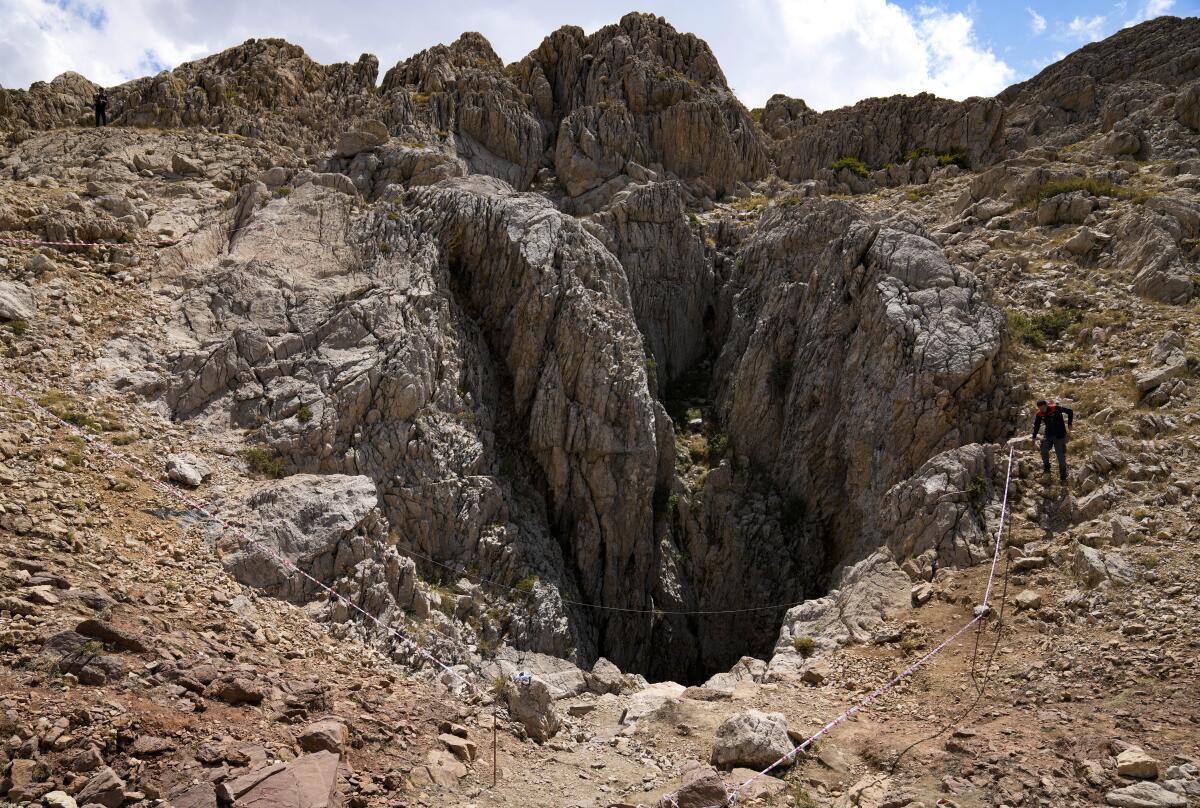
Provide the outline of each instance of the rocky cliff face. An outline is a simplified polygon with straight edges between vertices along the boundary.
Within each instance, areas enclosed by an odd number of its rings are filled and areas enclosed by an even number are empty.
[[[1076,224],[1086,260],[1119,263],[1136,293],[1175,305],[1194,297],[1196,206],[1175,197],[1140,201],[1111,218],[1112,199],[1131,200],[1129,158],[1186,154],[1196,137],[1194,50],[1159,55],[1164,37],[1193,31],[1193,21],[1155,20],[1087,49],[994,99],[883,98],[822,114],[781,95],[754,117],[734,98],[707,44],[650,15],[631,14],[591,35],[563,27],[507,68],[478,33],[423,51],[389,69],[378,87],[375,59],[322,67],[284,41],[260,40],[112,90],[114,129],[74,139],[52,162],[34,131],[81,122],[94,86],[75,75],[0,95],[0,120],[18,145],[4,166],[31,178],[56,170],[83,188],[55,212],[17,205],[0,210],[3,227],[53,238],[166,239],[148,283],[162,307],[150,327],[107,339],[99,387],[139,396],[166,418],[204,430],[269,478],[227,501],[252,524],[308,501],[304,525],[276,538],[322,580],[351,588],[388,620],[415,614],[439,627],[444,649],[475,665],[500,643],[589,663],[601,654],[624,668],[695,681],[777,641],[783,610],[754,610],[818,597],[881,546],[914,579],[978,560],[986,502],[925,493],[996,476],[993,441],[1012,424],[1004,315],[988,299],[975,231]],[[952,221],[937,222],[827,195],[957,182]],[[240,578],[299,603],[312,596],[233,546],[224,560]],[[1071,141],[1114,166],[1087,177],[1052,163],[1053,147]],[[1148,57],[1112,66],[1104,47]],[[193,130],[191,134],[138,132],[135,126]],[[840,157],[867,164],[831,169]],[[326,618],[350,620],[329,603]]]

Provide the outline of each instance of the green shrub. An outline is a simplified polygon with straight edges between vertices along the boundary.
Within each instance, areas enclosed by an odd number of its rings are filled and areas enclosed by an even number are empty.
[[[27,331],[29,326],[28,322],[22,319],[17,319],[4,322],[4,326],[18,336],[24,335]]]
[[[251,447],[243,452],[242,456],[251,472],[268,478],[277,479],[285,476],[285,470],[282,460],[272,452],[262,447]]]
[[[728,434],[719,434],[709,441],[708,456],[708,460],[711,465],[715,466],[722,460],[729,451],[731,447],[731,442]]]
[[[392,253],[392,247],[390,243],[384,242],[380,242],[378,246],[379,251],[382,255],[387,256]]]
[[[836,172],[844,168],[848,169],[853,173],[863,178],[869,178],[869,169],[862,161],[857,158],[849,156],[844,156],[835,161],[830,165],[830,169]]]
[[[533,590],[539,580],[536,575],[530,574],[518,580],[512,589],[524,595],[529,595]]]
[[[313,414],[310,405],[304,404],[297,410],[296,415],[297,420],[301,423],[307,423],[312,420]]]
[[[276,197],[287,197],[293,192],[293,188],[287,185],[280,185],[274,192]]]
[[[966,491],[971,506],[977,509],[983,502],[987,491],[987,480],[982,476],[976,476],[967,484]]]
[[[1075,309],[1059,306],[1055,306],[1048,310],[1032,315],[1017,311],[1010,311],[1007,316],[1009,329],[1014,338],[1034,347],[1043,348],[1050,341],[1057,340],[1073,325],[1082,318],[1082,313]]]
[[[816,649],[816,642],[811,636],[802,635],[793,638],[793,649],[803,657],[807,658],[811,656]]]
[[[804,198],[798,194],[789,194],[776,201],[777,206],[784,207],[788,207],[800,204]]]

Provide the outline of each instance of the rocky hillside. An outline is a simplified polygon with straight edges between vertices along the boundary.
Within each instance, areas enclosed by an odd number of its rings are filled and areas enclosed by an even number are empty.
[[[112,127],[86,129],[93,84],[72,73],[0,97],[0,381],[35,401],[0,395],[0,529],[10,556],[0,578],[0,690],[7,761],[0,790],[15,805],[497,805],[722,804],[732,788],[967,621],[984,592],[1011,444],[1018,455],[994,615],[903,687],[738,798],[780,805],[1185,805],[1200,793],[1195,732],[1197,503],[1200,246],[1200,30],[1195,19],[1158,18],[1088,46],[993,99],[883,98],[820,114],[783,95],[752,111],[737,102],[707,44],[650,15],[632,14],[590,35],[568,26],[507,67],[478,33],[424,51],[380,73],[375,57],[325,67],[282,40],[259,40],[110,90]],[[1076,412],[1069,481],[1053,486],[1027,437],[1035,397],[1059,398]],[[234,529],[203,519],[181,496],[202,501]],[[498,728],[500,784],[483,759]],[[134,461],[150,482],[79,435]]]

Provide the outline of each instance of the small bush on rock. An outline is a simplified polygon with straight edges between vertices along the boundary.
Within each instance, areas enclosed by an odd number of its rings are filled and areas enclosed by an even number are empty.
[[[853,173],[863,178],[869,178],[869,169],[862,161],[857,158],[849,156],[844,156],[835,161],[830,165],[830,169],[836,172],[844,168],[848,169]]]

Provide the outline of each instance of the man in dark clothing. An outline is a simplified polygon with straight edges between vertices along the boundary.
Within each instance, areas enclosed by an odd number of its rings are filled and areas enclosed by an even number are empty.
[[[95,95],[94,100],[95,121],[97,127],[106,126],[107,122],[106,110],[108,103],[106,92],[103,89]]]
[[[1057,457],[1060,480],[1065,482],[1067,478],[1066,453],[1066,446],[1070,428],[1073,423],[1073,410],[1055,403],[1048,403],[1044,400],[1038,400],[1032,436],[1036,443],[1040,428],[1045,424],[1045,431],[1040,446],[1044,467],[1044,474],[1051,474],[1050,453],[1052,447]]]

